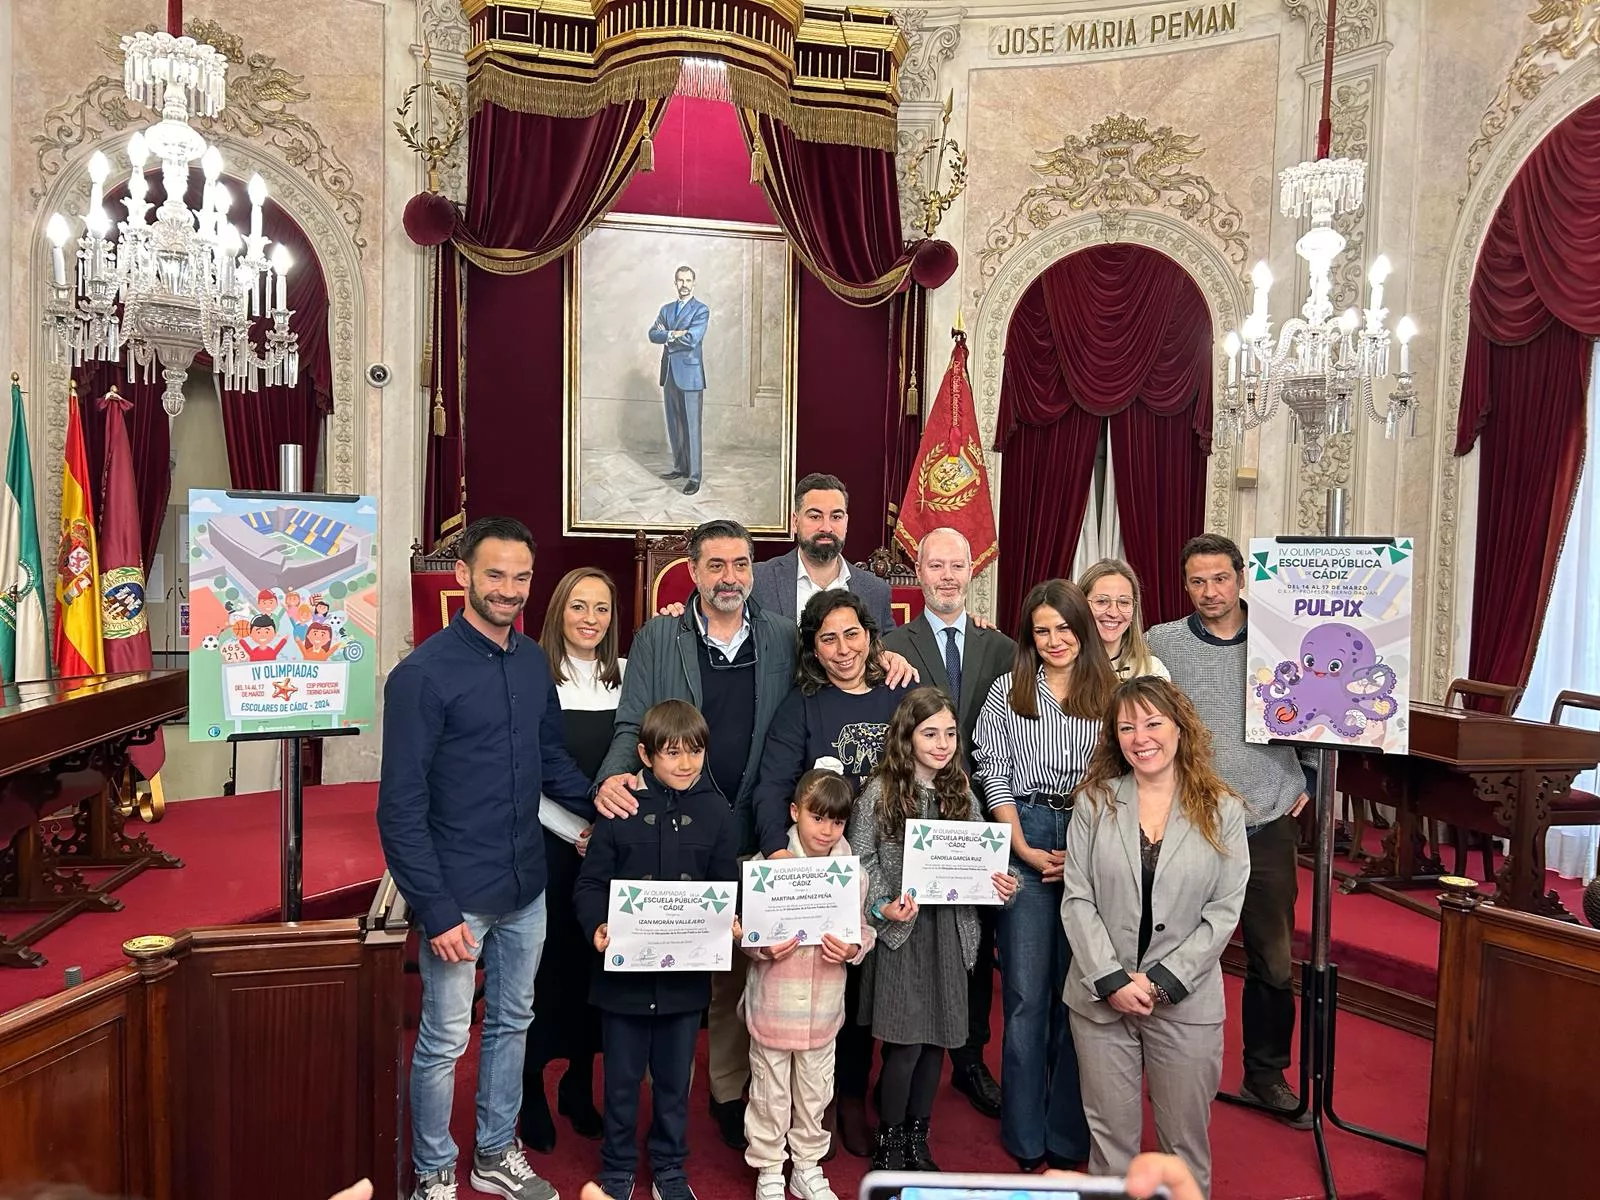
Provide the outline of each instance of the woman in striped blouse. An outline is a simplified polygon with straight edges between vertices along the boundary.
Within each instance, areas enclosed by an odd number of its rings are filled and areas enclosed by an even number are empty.
[[[1088,1158],[1089,1134],[1081,1102],[1076,1060],[1062,998],[1070,951],[1060,916],[1064,849],[1073,796],[1092,758],[1100,736],[1100,720],[1118,683],[1082,591],[1070,580],[1054,579],[1033,587],[1021,606],[1013,672],[992,685],[976,724],[973,754],[978,786],[993,818],[1010,824],[1012,856],[1023,882],[1013,906],[998,916],[997,932],[1005,1016],[1002,1057],[1002,1141],[1023,1170],[1073,1166]]]

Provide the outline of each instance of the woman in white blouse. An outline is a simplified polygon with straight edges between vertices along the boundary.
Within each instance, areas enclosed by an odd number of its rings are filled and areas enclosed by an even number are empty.
[[[1022,601],[1013,670],[993,683],[977,720],[973,751],[977,785],[993,819],[1011,825],[1011,857],[1022,882],[1013,905],[996,918],[1005,1021],[1002,1050],[1002,1143],[1023,1170],[1076,1166],[1088,1158],[1090,1147],[1066,1010],[1061,998],[1071,953],[1060,918],[1063,860],[1073,799],[1100,739],[1100,719],[1117,683],[1082,591],[1070,580],[1056,579],[1035,586]]]
[[[596,954],[580,932],[571,897],[591,827],[558,804],[540,803],[548,877],[546,940],[535,987],[534,1020],[528,1031],[520,1128],[522,1140],[532,1149],[546,1154],[555,1148],[556,1132],[542,1082],[545,1065],[562,1058],[569,1064],[557,1088],[557,1107],[580,1136],[597,1140],[604,1130],[593,1097],[593,1061],[601,1046],[597,1014],[587,1004],[587,989],[573,982],[588,980]],[[565,746],[581,770],[593,778],[610,745],[626,660],[618,658],[618,635],[614,621],[616,589],[609,575],[597,569],[579,568],[564,575],[550,600],[539,641],[549,661],[562,711]]]
[[[1170,674],[1160,659],[1151,652],[1144,636],[1142,613],[1142,594],[1139,580],[1131,567],[1121,559],[1107,558],[1096,562],[1085,571],[1079,581],[1079,586],[1086,597],[1100,638],[1118,678],[1124,680],[1150,675],[1169,680]]]

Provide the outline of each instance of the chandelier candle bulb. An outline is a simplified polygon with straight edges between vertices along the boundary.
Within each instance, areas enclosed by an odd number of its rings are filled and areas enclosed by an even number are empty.
[[[267,195],[266,184],[259,174],[253,174],[247,186],[247,193],[251,203],[250,239],[254,242],[262,242],[262,207]]]
[[[276,310],[287,310],[287,275],[292,263],[292,259],[287,249],[281,244],[273,251],[272,264],[277,279]]]

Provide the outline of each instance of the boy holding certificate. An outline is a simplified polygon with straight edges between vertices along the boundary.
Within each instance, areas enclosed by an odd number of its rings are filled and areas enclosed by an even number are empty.
[[[589,999],[601,1013],[604,1071],[602,1169],[597,1181],[612,1200],[632,1200],[638,1153],[636,1130],[640,1087],[647,1071],[652,1078],[653,1119],[649,1140],[654,1200],[697,1200],[686,1177],[688,1098],[696,1039],[711,993],[710,971],[597,971]],[[640,727],[639,756],[644,765],[636,818],[597,822],[573,896],[579,923],[603,956],[610,943],[607,925],[612,880],[722,881],[736,888],[738,835],[730,806],[703,771],[709,729],[702,715],[685,700],[667,700],[647,710]]]
[[[797,936],[773,946],[744,948],[752,958],[742,1004],[750,1035],[751,1084],[745,1122],[747,1162],[758,1170],[755,1200],[784,1200],[785,1142],[792,1165],[789,1188],[798,1200],[838,1200],[820,1166],[831,1139],[823,1124],[824,1112],[833,1097],[835,1040],[845,1017],[845,964],[860,964],[876,937],[865,919],[867,877],[861,871],[857,887],[863,915],[860,944],[850,944],[827,932],[817,945],[801,947]],[[795,858],[835,858],[853,854],[843,832],[853,806],[853,788],[838,772],[815,768],[801,775],[791,807],[787,850]]]

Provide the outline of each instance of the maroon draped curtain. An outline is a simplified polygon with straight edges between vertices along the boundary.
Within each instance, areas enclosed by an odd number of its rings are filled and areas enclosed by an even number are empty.
[[[287,300],[291,312],[290,327],[299,339],[299,381],[292,387],[262,387],[256,391],[221,391],[221,406],[231,485],[235,489],[274,491],[280,489],[279,445],[296,444],[303,446],[303,472],[297,490],[312,491],[324,420],[332,410],[332,377],[329,332],[329,299],[324,276],[314,250],[298,223],[269,198],[263,207],[263,233],[274,247],[282,245],[292,257]],[[269,322],[258,318],[255,331],[258,339]]]
[[[891,337],[896,351],[889,355],[889,378],[886,385],[884,409],[883,462],[885,527],[882,534],[884,547],[894,547],[893,532],[916,460],[921,438],[921,411],[938,389],[938,376],[931,382],[924,377],[926,350],[926,290],[913,282],[891,300]]]
[[[1005,453],[1001,530],[1001,612],[1007,614],[1035,582],[1070,572],[1104,420],[1111,420],[1118,504],[1128,559],[1145,585],[1147,623],[1174,617],[1185,611],[1175,565],[1182,542],[1202,528],[1205,462],[1210,453],[1212,360],[1209,311],[1197,287],[1177,263],[1144,246],[1108,245],[1081,251],[1051,266],[1020,298],[1009,328],[995,448]]]
[[[1471,290],[1471,317],[1455,454],[1464,455],[1478,444],[1481,453],[1469,675],[1480,680],[1521,686],[1528,681],[1581,468],[1586,435],[1585,406],[1592,339],[1600,335],[1600,99],[1574,112],[1537,148],[1512,183],[1488,229]]]
[[[904,287],[909,277],[911,253],[903,238],[894,154],[874,148],[800,140],[786,125],[748,109],[742,115],[753,166],[777,218],[806,267],[844,301],[863,306],[881,304]]]

